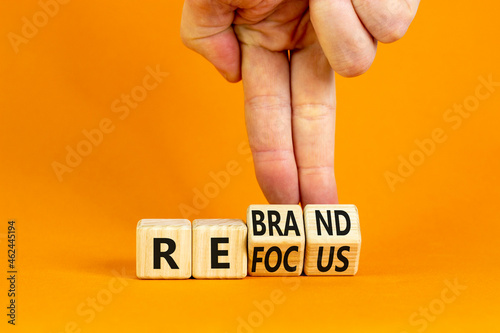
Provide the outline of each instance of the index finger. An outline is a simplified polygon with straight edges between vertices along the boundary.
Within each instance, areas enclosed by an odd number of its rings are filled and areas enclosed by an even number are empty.
[[[242,64],[243,82],[245,97],[245,117],[249,141],[253,156],[256,176],[260,186],[266,197],[271,204],[297,204],[299,200],[299,194],[297,170],[293,149],[291,120],[290,85],[289,64],[287,54],[283,52],[275,52],[256,46],[242,44]]]

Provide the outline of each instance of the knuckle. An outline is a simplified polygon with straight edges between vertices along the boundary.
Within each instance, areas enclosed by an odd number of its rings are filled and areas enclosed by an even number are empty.
[[[276,147],[269,143],[251,143],[250,146],[252,153],[254,161],[260,165],[268,163],[290,163],[295,161],[293,147]]]
[[[342,76],[347,77],[353,77],[358,76],[366,72],[370,67],[375,57],[376,51],[376,45],[371,37],[360,35],[359,34],[351,39],[347,47],[344,47],[343,51],[334,53],[334,58],[332,62],[332,66],[335,71]]]
[[[370,67],[373,61],[374,56],[368,55],[360,55],[358,56],[348,57],[339,63],[338,68],[334,68],[336,72],[342,76],[347,77],[355,77],[361,75],[367,71]]]
[[[257,95],[250,98],[246,99],[245,103],[247,108],[250,110],[268,111],[273,110],[286,109],[290,108],[290,102],[282,96],[276,95]]]
[[[334,169],[333,165],[327,165],[319,164],[321,165],[303,166],[298,166],[301,175],[304,176],[320,176],[334,174]]]
[[[390,43],[398,40],[402,38],[405,34],[407,30],[413,19],[413,12],[406,0],[391,0],[388,5],[388,13],[387,17],[386,22],[381,28],[379,40],[385,43]]]
[[[294,104],[292,107],[292,113],[293,117],[295,117],[306,120],[310,121],[314,121],[316,120],[320,121],[325,120],[335,114],[335,105],[328,104],[324,103],[309,103],[305,104]]]

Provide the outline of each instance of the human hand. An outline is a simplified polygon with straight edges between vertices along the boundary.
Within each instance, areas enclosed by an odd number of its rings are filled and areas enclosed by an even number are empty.
[[[362,74],[370,67],[375,56],[377,41],[388,43],[395,41],[403,36],[416,13],[420,0],[214,0],[185,0],[181,26],[181,36],[185,45],[204,56],[229,82],[238,82],[242,77],[245,95],[245,116],[249,141],[253,155],[257,179],[269,203],[333,204],[338,202],[334,168],[335,113],[336,109],[334,71],[343,76],[350,77]]]

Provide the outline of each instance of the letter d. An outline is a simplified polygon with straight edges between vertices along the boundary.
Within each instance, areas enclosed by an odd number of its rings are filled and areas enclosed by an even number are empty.
[[[205,208],[209,204],[209,200],[208,199],[201,191],[196,188],[192,191],[196,194],[195,195],[193,198],[193,205],[196,209],[200,210]]]
[[[256,301],[253,302],[257,309],[263,314],[267,317],[270,317],[274,311],[274,304],[269,300],[264,300],[260,303]]]
[[[401,162],[399,166],[398,167],[398,171],[401,176],[406,178],[411,176],[414,173],[415,169],[402,155],[399,155],[399,161]]]
[[[238,319],[239,324],[237,328],[237,333],[253,333],[254,331],[247,322],[246,322],[240,317],[238,317],[237,321]]]
[[[88,132],[85,128],[82,132],[85,137],[95,146],[97,146],[101,144],[103,140],[103,136],[102,132],[97,129],[93,129],[89,131]]]
[[[40,7],[51,17],[54,17],[59,11],[59,4],[54,0],[49,0],[45,2],[42,0],[41,0],[38,2]]]
[[[81,164],[82,160],[81,156],[72,148],[68,145],[67,144],[66,149],[68,152],[68,154],[66,156],[66,164],[70,167],[75,168],[79,166]]]
[[[38,29],[24,16],[23,15],[22,20],[24,24],[21,30],[22,35],[26,38],[30,39],[34,37],[35,37],[38,32]]]
[[[417,140],[415,140],[415,144],[428,156],[432,155],[434,153],[436,146],[433,140],[432,140],[428,138],[421,141]]]
[[[224,188],[229,185],[230,181],[230,176],[227,172],[223,171],[221,171],[218,173],[210,172],[209,175],[221,188]]]

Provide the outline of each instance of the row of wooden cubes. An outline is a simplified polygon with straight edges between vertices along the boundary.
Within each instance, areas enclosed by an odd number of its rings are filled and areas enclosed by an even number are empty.
[[[139,221],[137,226],[136,259],[137,276],[142,279],[183,279],[192,277],[202,279],[229,279],[243,278],[248,275],[253,276],[299,276],[303,270],[306,275],[355,275],[358,269],[361,241],[358,212],[354,205],[307,205],[304,210],[298,205],[250,205],[247,212],[247,223],[237,219],[197,219],[192,222],[184,219],[146,219]]]

